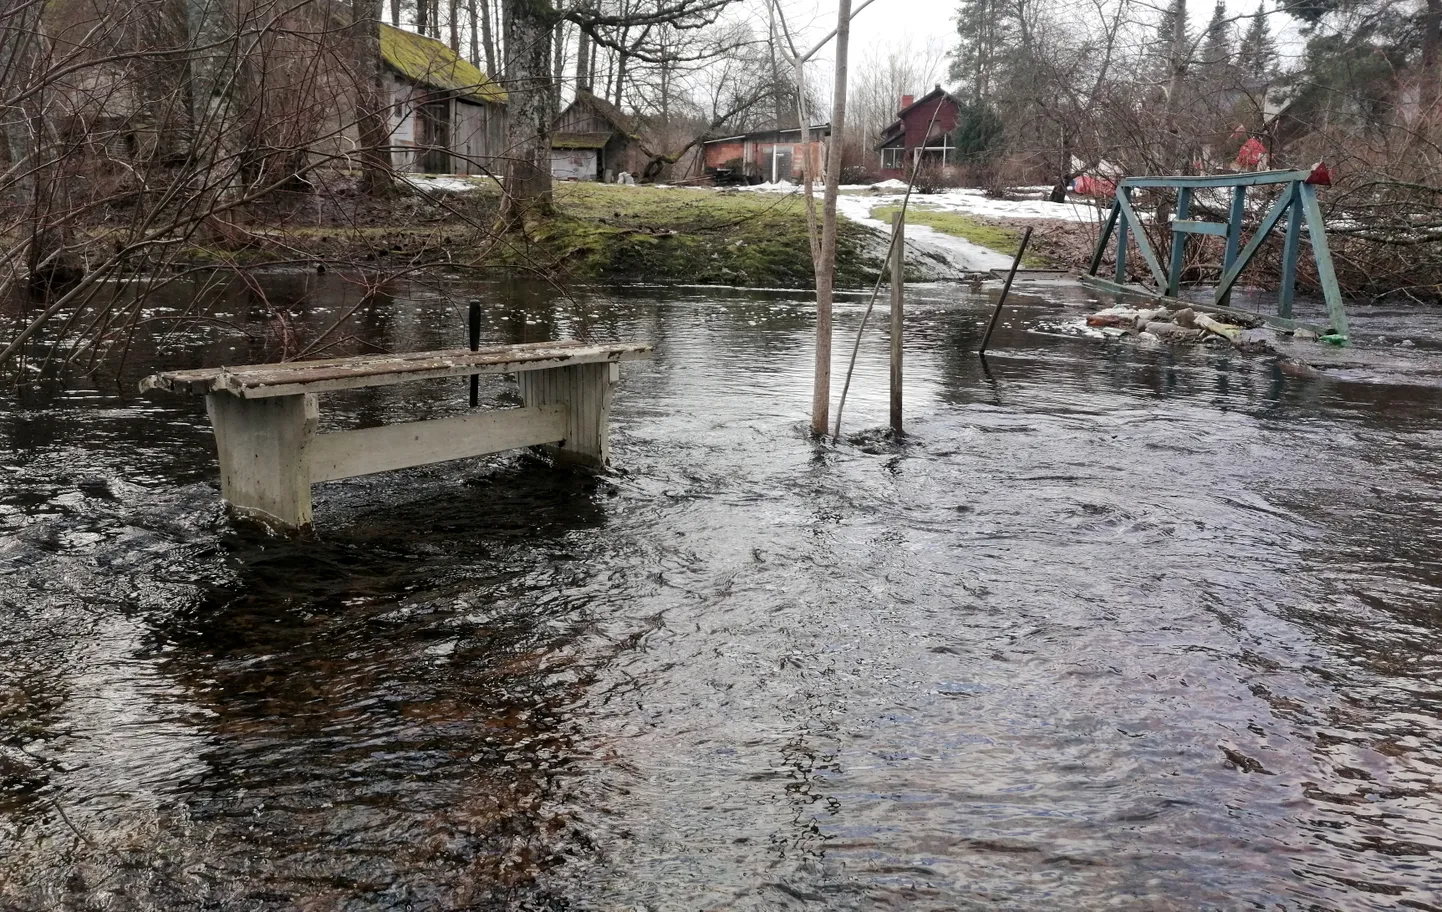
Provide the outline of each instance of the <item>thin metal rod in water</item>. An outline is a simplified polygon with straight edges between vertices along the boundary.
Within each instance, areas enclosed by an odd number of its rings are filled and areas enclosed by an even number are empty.
[[[890,424],[893,434],[899,435],[903,433],[903,400],[902,387],[903,365],[902,339],[903,333],[904,263],[904,236],[905,214],[899,210],[894,216],[892,229],[894,238],[892,249],[891,272],[890,355]]]
[[[469,344],[470,350],[475,351],[479,349],[481,306],[481,302],[477,299],[472,299],[469,303]],[[470,377],[470,404],[473,408],[478,405],[479,393],[479,376],[473,373]]]
[[[1025,230],[1005,283],[982,340],[978,353],[984,354],[997,323],[1004,304],[1008,296],[1021,261],[1033,230],[1031,226],[1027,226]]]

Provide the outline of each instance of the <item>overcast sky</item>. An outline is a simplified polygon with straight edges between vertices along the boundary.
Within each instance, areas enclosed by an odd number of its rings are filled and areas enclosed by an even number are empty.
[[[948,50],[956,44],[954,17],[958,0],[876,0],[853,19],[852,56],[860,60],[869,51],[898,45],[909,39],[914,47],[920,47],[930,39],[940,40]],[[809,36],[808,46],[835,25],[836,0],[786,0],[789,23],[793,29]],[[1285,51],[1298,47],[1295,27],[1289,17],[1274,12],[1268,19],[1272,34],[1279,39],[1279,48]],[[1215,0],[1188,0],[1189,18],[1193,29],[1201,29],[1211,17]],[[1228,12],[1233,15],[1251,14],[1257,7],[1257,0],[1228,0]],[[1139,0],[1151,6],[1160,6],[1166,0]],[[853,7],[861,1],[853,0]],[[1244,29],[1246,22],[1238,23]]]

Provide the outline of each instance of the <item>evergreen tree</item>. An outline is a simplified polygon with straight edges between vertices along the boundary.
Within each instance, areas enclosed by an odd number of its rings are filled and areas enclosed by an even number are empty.
[[[957,13],[958,45],[953,54],[949,73],[952,79],[966,86],[973,103],[978,103],[992,95],[1007,45],[1013,31],[1000,0],[961,0]]]
[[[1251,24],[1242,39],[1238,50],[1237,63],[1243,75],[1248,78],[1259,79],[1269,78],[1275,71],[1277,51],[1266,22],[1265,5],[1260,4]]]
[[[1187,11],[1185,0],[1171,0],[1158,24],[1154,56],[1163,79],[1169,78],[1179,68],[1183,73],[1187,68],[1187,53],[1190,47],[1190,37],[1188,33]]]
[[[1231,23],[1227,21],[1226,8],[1223,0],[1217,0],[1212,18],[1207,27],[1201,53],[1201,63],[1208,68],[1216,68],[1224,66],[1232,61],[1233,56]]]
[[[991,159],[1000,148],[1004,136],[1005,126],[999,115],[991,105],[983,101],[962,104],[958,110],[957,125],[952,137],[953,144],[957,151],[959,161],[972,164],[985,162]]]

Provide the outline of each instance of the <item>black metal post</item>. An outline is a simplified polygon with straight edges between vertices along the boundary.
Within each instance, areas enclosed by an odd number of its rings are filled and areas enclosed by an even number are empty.
[[[985,333],[979,349],[979,354],[984,354],[1012,285],[1015,276],[1032,232],[1032,226],[1027,226],[1000,296]]]
[[[469,346],[471,351],[477,351],[479,347],[480,331],[481,303],[478,299],[472,299],[469,303]],[[479,378],[477,374],[470,374],[470,404],[473,408],[478,405],[479,391]]]

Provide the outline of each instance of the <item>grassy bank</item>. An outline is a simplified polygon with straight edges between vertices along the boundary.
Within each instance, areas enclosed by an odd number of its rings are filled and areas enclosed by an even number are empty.
[[[542,264],[560,274],[588,280],[810,287],[814,282],[803,202],[799,197],[731,191],[569,183],[556,186],[557,217],[536,231],[527,242],[496,255],[499,262]],[[861,286],[874,276],[879,265],[874,234],[869,229],[842,220],[838,230],[838,286]]]
[[[927,226],[943,233],[962,238],[971,242],[1006,255],[1014,255],[1020,243],[1022,232],[1018,229],[981,220],[975,217],[959,213],[929,209],[923,204],[911,204],[906,212],[908,222]],[[1023,266],[1035,268],[1047,268],[1054,264],[1044,255],[1034,252],[1030,249],[1023,259]],[[871,216],[889,223],[900,207],[893,205],[872,208]]]
[[[683,283],[805,288],[815,285],[803,201],[795,196],[701,189],[566,183],[555,186],[556,216],[526,234],[497,238],[492,232],[501,195],[494,181],[446,179],[466,192],[426,190],[385,202],[353,198],[303,200],[290,212],[256,212],[203,238],[193,238],[182,259],[187,263],[237,267],[314,261],[340,268],[366,263],[368,269],[393,265],[411,270],[433,266],[468,269],[520,269],[561,281]],[[876,232],[842,219],[838,227],[838,287],[860,287],[874,280],[884,242]]]

